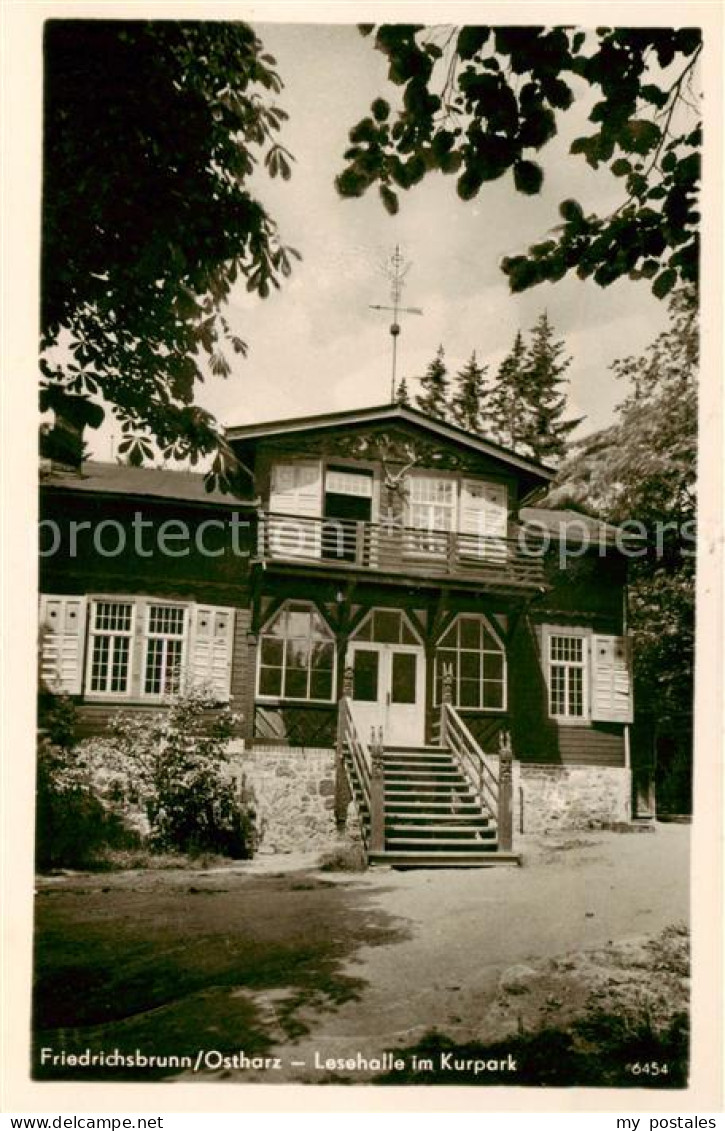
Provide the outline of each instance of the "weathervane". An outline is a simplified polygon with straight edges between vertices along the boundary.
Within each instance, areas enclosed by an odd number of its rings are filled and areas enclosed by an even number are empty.
[[[405,277],[410,269],[411,263],[405,263],[401,254],[399,245],[396,245],[395,252],[385,264],[383,270],[390,281],[392,306],[369,304],[372,310],[392,311],[393,317],[390,327],[393,348],[392,355],[391,403],[395,401],[396,389],[397,340],[401,329],[398,319],[400,314],[412,314],[423,315],[423,310],[419,308],[402,308],[400,304]]]

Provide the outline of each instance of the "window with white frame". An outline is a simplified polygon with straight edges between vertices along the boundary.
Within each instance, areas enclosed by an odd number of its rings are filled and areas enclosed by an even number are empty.
[[[138,596],[95,596],[42,594],[40,602],[41,648],[41,675],[47,686],[71,694],[93,698],[160,699],[180,692],[190,686],[205,686],[222,702],[231,698],[232,659],[235,625],[234,608]]]
[[[177,694],[181,690],[185,637],[186,633],[187,609],[182,605],[149,604],[147,608],[147,616],[145,636],[145,669],[143,693],[152,696],[163,696]]]
[[[95,694],[123,695],[128,693],[130,686],[131,664],[131,643],[134,619],[134,603],[129,601],[99,600],[93,602],[90,623],[88,689]]]
[[[586,719],[588,710],[588,661],[587,636],[583,633],[572,633],[565,630],[550,629],[547,634],[548,648],[548,671],[549,711],[552,717],[567,719]]]
[[[506,659],[504,646],[484,616],[459,615],[443,634],[438,643],[435,655],[435,683],[436,705],[442,701],[443,674],[448,668],[451,672],[453,705],[462,708],[485,710],[504,710],[506,706]]]
[[[258,696],[264,698],[330,702],[334,697],[336,661],[334,636],[321,615],[311,603],[288,602],[272,618],[260,632],[258,658]]]
[[[409,529],[408,539],[411,549],[428,553],[444,553],[447,546],[447,534],[456,528],[457,485],[455,478],[416,474],[407,479],[408,497],[406,515],[406,525]]]

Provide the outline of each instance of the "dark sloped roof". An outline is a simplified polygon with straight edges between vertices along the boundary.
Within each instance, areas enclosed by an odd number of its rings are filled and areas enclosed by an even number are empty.
[[[520,511],[520,520],[525,527],[530,527],[532,531],[539,531],[560,539],[580,543],[584,537],[598,543],[601,539],[609,544],[617,539],[621,542],[638,542],[643,540],[641,535],[621,529],[604,521],[571,509],[553,509],[542,507],[523,507]]]
[[[44,474],[41,467],[41,486],[76,492],[167,499],[207,505],[219,505],[234,507],[250,505],[249,500],[243,500],[232,494],[225,494],[218,490],[206,492],[203,474],[160,468],[133,467],[106,462],[86,461],[79,472],[53,470]]]
[[[364,425],[388,421],[407,422],[438,436],[471,448],[481,454],[489,455],[528,472],[547,482],[555,476],[555,470],[532,459],[518,454],[491,440],[472,434],[457,426],[431,417],[409,406],[388,404],[355,410],[348,410],[305,417],[299,417],[239,426],[233,426],[226,429],[226,436],[229,441],[246,441],[302,432],[308,432],[358,424]]]

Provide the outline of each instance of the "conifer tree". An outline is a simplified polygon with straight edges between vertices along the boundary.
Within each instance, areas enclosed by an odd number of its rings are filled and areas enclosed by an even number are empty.
[[[420,380],[421,392],[416,397],[416,404],[419,410],[430,416],[445,420],[448,416],[448,400],[449,382],[444,357],[444,347],[440,345],[434,358],[429,364],[425,374]]]
[[[531,340],[525,357],[525,400],[526,408],[522,441],[529,454],[542,462],[559,460],[565,455],[567,438],[583,418],[566,421],[562,419],[567,407],[566,379],[565,374],[572,359],[565,356],[565,342],[555,339],[555,331],[544,311],[531,331]]]
[[[520,331],[516,334],[512,348],[501,364],[488,395],[485,428],[486,433],[503,445],[515,451],[520,449],[526,435],[530,432],[525,386],[526,349],[523,337]]]
[[[399,382],[396,388],[395,397],[395,402],[397,405],[408,406],[410,405],[410,397],[406,378],[404,376]]]
[[[484,429],[484,403],[486,398],[485,379],[488,367],[478,364],[474,350],[469,360],[461,371],[457,372],[455,389],[451,399],[450,410],[453,421],[460,427],[472,433],[481,433]]]

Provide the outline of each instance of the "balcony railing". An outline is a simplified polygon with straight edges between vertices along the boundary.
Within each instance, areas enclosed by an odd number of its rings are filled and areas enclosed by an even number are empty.
[[[539,589],[545,586],[541,559],[533,545],[530,552],[517,539],[407,527],[394,520],[377,524],[360,520],[307,517],[265,512],[260,515],[257,552],[262,560],[298,563],[313,566],[400,576],[464,579],[517,589]]]

